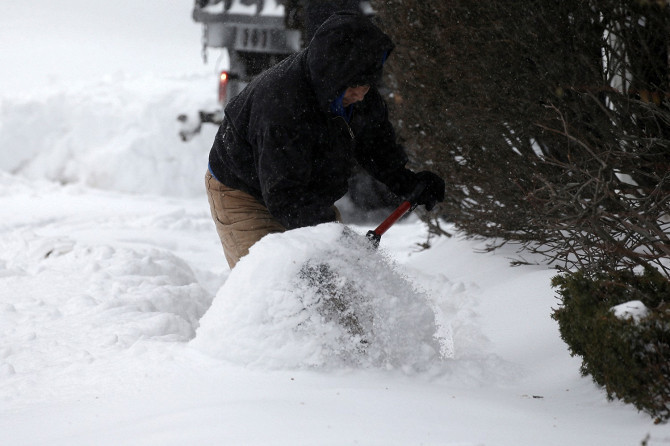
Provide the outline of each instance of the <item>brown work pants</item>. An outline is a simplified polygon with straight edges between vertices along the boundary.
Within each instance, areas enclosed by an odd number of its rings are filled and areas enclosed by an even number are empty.
[[[229,188],[218,181],[208,171],[205,177],[205,181],[211,213],[223,248],[226,259],[231,269],[236,265],[240,258],[248,254],[249,248],[267,234],[287,231],[286,228],[273,217],[265,206],[252,196],[239,190]]]

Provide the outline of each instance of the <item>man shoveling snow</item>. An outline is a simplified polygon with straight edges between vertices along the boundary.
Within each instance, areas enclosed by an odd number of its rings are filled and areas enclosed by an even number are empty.
[[[342,12],[333,15],[318,29],[308,47],[261,74],[230,102],[210,153],[206,183],[211,211],[229,265],[232,269],[257,241],[268,234],[340,220],[338,210],[333,204],[346,193],[355,163],[360,165],[397,195],[406,196],[422,183],[425,187],[415,200],[415,204],[425,205],[428,210],[444,198],[444,181],[432,172],[415,173],[405,168],[407,157],[402,147],[396,142],[395,133],[389,121],[385,103],[377,89],[384,63],[394,46],[390,38],[362,14]]]

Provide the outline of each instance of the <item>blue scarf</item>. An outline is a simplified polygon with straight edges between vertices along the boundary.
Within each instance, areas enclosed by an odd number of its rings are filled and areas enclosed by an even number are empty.
[[[347,122],[350,122],[353,113],[353,109],[352,105],[345,107],[343,105],[343,99],[345,92],[341,92],[343,93],[337,97],[330,105],[330,110],[334,115],[343,117]]]

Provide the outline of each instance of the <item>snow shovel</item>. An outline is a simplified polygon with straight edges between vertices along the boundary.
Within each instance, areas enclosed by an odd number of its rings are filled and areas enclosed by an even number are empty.
[[[419,182],[411,194],[374,230],[369,230],[366,235],[375,248],[378,248],[382,235],[405,214],[414,210],[417,205],[416,201],[426,187],[426,182]]]

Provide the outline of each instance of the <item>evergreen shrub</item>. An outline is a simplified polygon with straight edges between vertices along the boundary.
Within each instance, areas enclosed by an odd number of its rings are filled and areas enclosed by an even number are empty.
[[[572,356],[579,355],[582,359],[581,371],[584,376],[590,375],[597,384],[604,387],[610,400],[616,398],[630,404],[654,417],[657,423],[666,422],[670,417],[670,282],[655,270],[648,269],[642,275],[623,270],[589,275],[583,272],[569,273],[555,277],[552,282],[562,299],[562,304],[551,316],[558,322],[561,336],[568,345]],[[612,310],[614,306],[631,301],[641,301],[649,310],[647,314],[637,318],[616,316]]]

